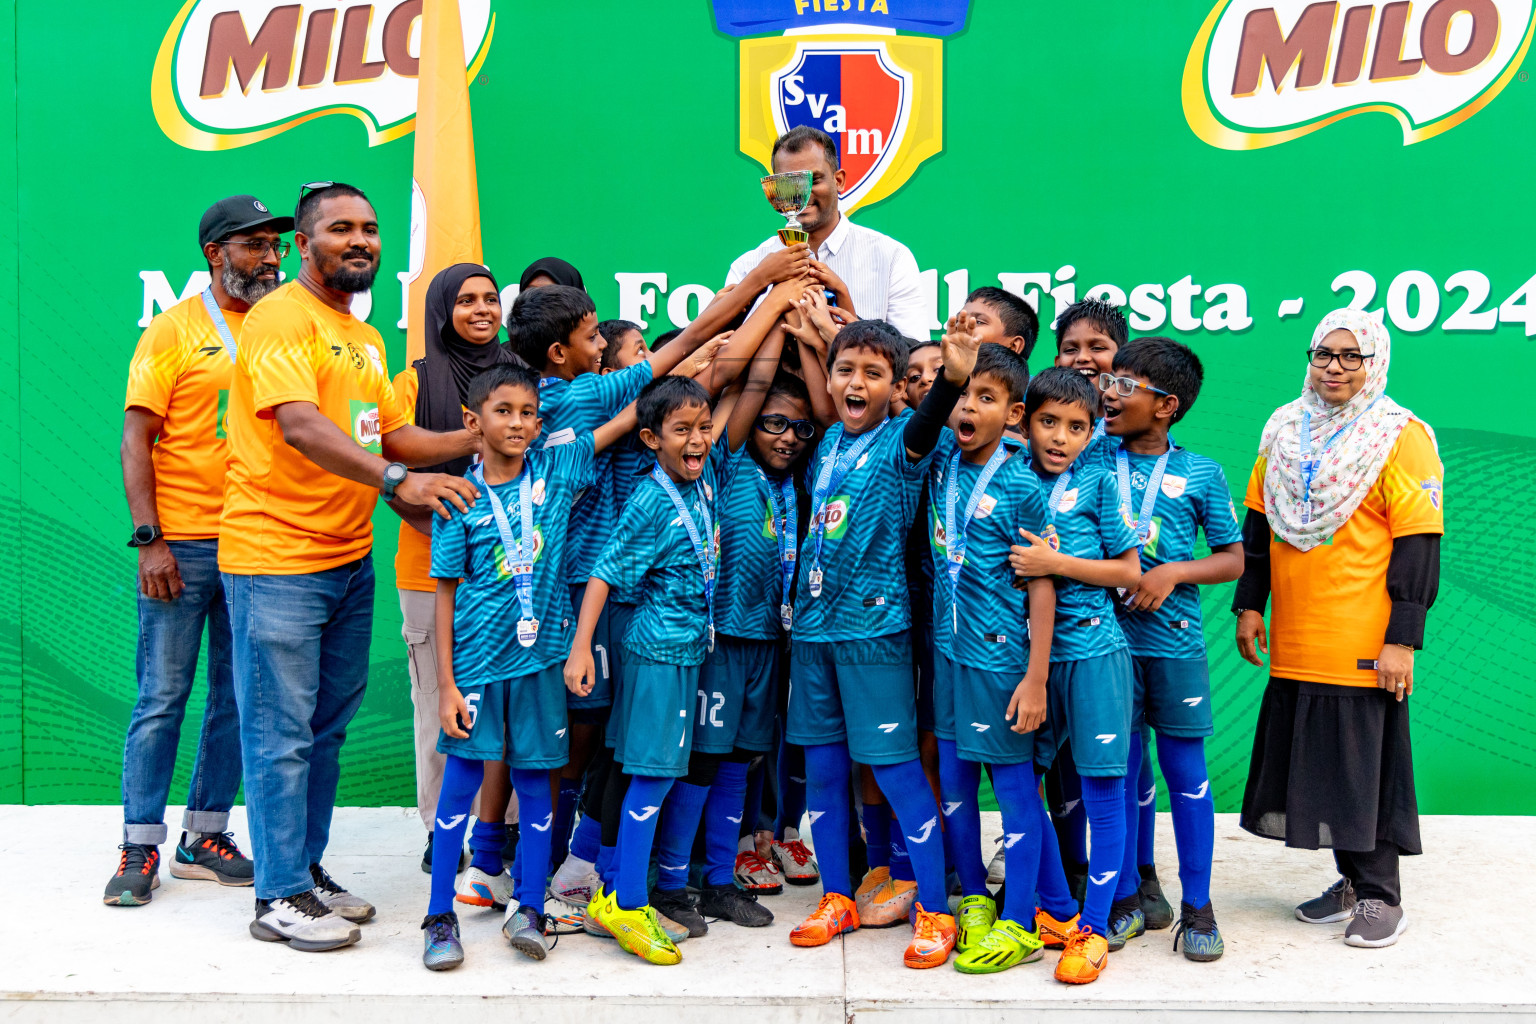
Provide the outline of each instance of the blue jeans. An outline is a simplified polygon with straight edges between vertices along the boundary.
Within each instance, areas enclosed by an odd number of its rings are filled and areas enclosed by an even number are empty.
[[[223,575],[232,625],[235,690],[239,707],[245,774],[245,793],[255,871],[255,897],[275,900],[314,888],[308,865],[319,863],[326,848],[339,778],[339,755],[349,723],[362,700],[366,686],[374,600],[374,574],[371,557],[316,573],[289,575]]]
[[[230,623],[217,561],[217,540],[167,541],[186,589],[173,602],[138,596],[137,698],[125,739],[122,780],[125,842],[161,846],[169,835],[164,819],[186,705],[193,686],[205,624],[208,632],[207,676],[208,694],[183,819],[183,829],[198,832],[224,832],[241,780],[240,738],[232,678]]]

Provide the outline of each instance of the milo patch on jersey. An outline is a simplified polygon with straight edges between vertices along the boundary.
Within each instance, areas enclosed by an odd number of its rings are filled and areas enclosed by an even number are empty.
[[[845,495],[837,495],[828,500],[821,514],[824,525],[824,537],[829,540],[838,540],[845,534],[851,510],[849,497]]]
[[[1162,517],[1153,517],[1149,524],[1149,533],[1147,541],[1142,547],[1143,554],[1156,559],[1158,543],[1160,536]]]
[[[1165,475],[1162,480],[1160,489],[1164,495],[1172,499],[1176,499],[1184,495],[1187,485],[1187,477]]]
[[[493,559],[496,569],[496,576],[498,581],[503,581],[511,578],[513,574],[513,565],[507,556],[503,545],[498,541],[494,546],[492,551]],[[541,527],[535,525],[534,534],[534,549],[532,561],[536,562],[541,559],[544,546],[544,540]]]
[[[215,437],[221,440],[228,438],[227,425],[229,394],[229,389],[220,389],[217,394],[216,426]]]
[[[933,545],[941,552],[947,552],[947,535],[942,517],[935,510],[931,510],[933,523],[932,536]]]
[[[351,435],[355,443],[375,454],[382,454],[381,437],[381,419],[377,403],[355,400],[350,400]]]

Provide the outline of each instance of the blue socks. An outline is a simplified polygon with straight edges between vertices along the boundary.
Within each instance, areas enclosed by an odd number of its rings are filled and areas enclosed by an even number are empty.
[[[569,845],[569,854],[582,860],[595,863],[600,856],[601,832],[601,822],[593,815],[583,815],[577,824]],[[559,820],[559,813],[557,809],[556,816],[557,825]]]
[[[544,903],[553,833],[553,816],[548,769],[511,769],[513,787],[519,802],[519,813],[521,824],[517,858],[517,874],[514,896],[519,905],[530,906],[542,914]]]
[[[981,767],[980,763],[959,758],[955,742],[939,738],[938,742],[942,803],[945,825],[945,841],[947,852],[960,879],[963,895],[989,895],[986,885],[986,867],[982,860],[978,795]],[[1032,894],[1035,881],[1030,877],[1028,887]],[[1033,784],[1033,774],[1031,769],[1029,781]],[[994,768],[994,785],[998,775]],[[1010,870],[1013,856],[1009,853]]]
[[[1064,749],[1055,766],[1061,794],[1060,815],[1052,817],[1060,848],[1059,859],[1065,861],[1068,857],[1077,865],[1085,865],[1088,859],[1087,832],[1087,811],[1083,803],[1082,783],[1070,754],[1070,747]]]
[[[1137,892],[1140,881],[1138,866],[1138,834],[1140,817],[1138,802],[1138,786],[1127,784],[1124,788],[1123,799],[1125,831],[1120,872],[1116,881],[1115,896],[1117,900],[1129,897]],[[1134,734],[1129,747],[1127,772],[1125,778],[1128,782],[1138,779],[1143,766],[1143,748],[1139,729]]]
[[[435,816],[433,840],[433,857],[428,916],[454,910],[455,883],[458,867],[459,852],[463,846],[471,805],[483,779],[483,762],[464,759],[451,754],[446,757],[444,777]]]
[[[551,837],[551,872],[566,858],[572,836],[572,827],[582,786],[582,779],[559,779],[559,790],[553,813],[553,827]],[[593,861],[593,856],[583,856],[583,860]],[[595,856],[596,841],[593,841],[592,851]]]
[[[1085,776],[1081,779],[1083,799],[1092,833],[1092,843],[1089,850],[1087,891],[1082,913],[1082,923],[1098,933],[1107,935],[1109,913],[1122,863],[1126,836],[1125,781],[1124,776],[1104,777]]]
[[[915,881],[914,871],[902,832],[902,824],[892,816],[890,825],[888,846],[890,875],[893,880]]]
[[[1034,930],[1036,893],[1043,839],[1049,827],[1043,803],[1038,793],[1032,763],[994,766],[992,773],[993,788],[1002,812],[1007,883],[1004,889],[1004,903],[999,915],[1030,931]],[[983,886],[985,881],[985,868],[981,867]]]
[[[861,806],[860,817],[867,848],[867,861],[869,868],[891,867],[892,832],[891,825],[892,818],[888,804],[866,802]]]
[[[881,790],[886,796],[897,820],[918,886],[920,903],[925,910],[941,914],[948,912],[944,864],[943,831],[940,825],[940,815],[927,779],[917,758],[899,764],[871,766]]]
[[[492,822],[477,820],[470,834],[469,847],[472,852],[471,866],[492,875],[498,875],[503,869],[502,852],[508,838],[508,829],[504,822]]]
[[[783,741],[780,736],[779,758],[777,763],[779,803],[778,814],[775,826],[775,837],[783,839],[783,830],[786,826],[799,830],[807,805],[807,787],[804,748]]]
[[[710,788],[704,807],[705,855],[705,882],[710,885],[725,886],[733,883],[735,857],[742,824],[746,815],[745,800],[747,786],[748,764],[737,761],[723,761],[719,764],[715,782]]]
[[[836,893],[852,898],[853,890],[850,880],[848,841],[850,818],[850,800],[849,787],[851,762],[846,744],[836,743],[803,747],[807,785],[806,795],[810,828],[820,870],[824,893]]]
[[[1159,760],[1168,786],[1178,857],[1183,900],[1198,909],[1208,903],[1214,836],[1214,801],[1208,777],[1203,739],[1160,736],[1157,745]]]
[[[1039,856],[1039,869],[1036,883],[1040,906],[1059,921],[1066,922],[1079,913],[1080,909],[1066,879],[1059,844],[1053,828],[1053,822],[1037,792],[1035,801],[1038,819],[1042,829],[1053,829],[1048,833],[1043,830]]]
[[[655,841],[655,848],[658,870],[657,890],[675,891],[685,888],[695,839],[711,787],[676,780],[666,797]],[[736,814],[740,815],[740,802],[738,798]],[[621,839],[621,851],[626,840]]]
[[[662,807],[676,780],[669,777],[653,777],[632,775],[622,807],[615,890],[618,904],[622,909],[633,910],[648,904],[648,882],[650,858]]]
[[[1137,781],[1139,821],[1137,835],[1137,865],[1155,865],[1154,845],[1155,841],[1156,785],[1152,761],[1151,730],[1143,726],[1142,733],[1142,766]]]

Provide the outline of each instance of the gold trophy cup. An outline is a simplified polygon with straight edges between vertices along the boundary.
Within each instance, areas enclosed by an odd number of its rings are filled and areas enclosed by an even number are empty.
[[[762,176],[761,182],[765,195],[772,206],[787,218],[786,226],[779,229],[777,233],[782,243],[787,246],[799,243],[808,243],[809,232],[800,225],[797,215],[809,204],[812,187],[812,171],[791,171]]]

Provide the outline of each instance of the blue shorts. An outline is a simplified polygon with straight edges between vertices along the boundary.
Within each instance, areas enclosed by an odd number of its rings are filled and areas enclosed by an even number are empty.
[[[471,712],[467,739],[452,738],[440,730],[437,751],[466,759],[485,761],[505,759],[513,768],[536,770],[564,768],[568,760],[568,732],[562,664],[557,663],[532,674],[460,689]]]
[[[1011,731],[1012,723],[1005,718],[1008,706],[1022,676],[979,669],[954,662],[941,652],[936,655],[936,703],[949,702],[951,735],[941,737],[955,740],[958,756],[968,761],[1004,765],[1029,763],[1035,759],[1035,732],[1020,734]]]
[[[618,691],[622,682],[624,653],[623,637],[638,606],[610,601],[605,606],[611,643],[602,653],[603,660],[596,661],[599,674],[606,672],[611,682],[610,693],[614,705],[618,702]],[[616,727],[611,716],[604,719],[605,727],[605,745],[611,749],[616,745]]]
[[[715,650],[707,654],[700,673],[697,716],[692,748],[703,753],[728,753],[735,749],[757,752],[770,751],[774,744],[780,645],[778,640],[744,639],[717,634]]]
[[[1182,659],[1134,656],[1133,660],[1135,680],[1134,705],[1135,722],[1145,722],[1159,733],[1178,738],[1204,738],[1213,735],[1213,712],[1211,706],[1208,662],[1205,657]]]
[[[596,677],[591,692],[585,696],[578,696],[568,691],[567,704],[572,709],[608,708],[613,702],[613,683],[619,673],[614,657],[623,633],[613,631],[613,601],[605,602],[593,632],[592,652]],[[578,621],[587,583],[570,585],[570,594],[573,608],[572,621]]]
[[[1132,730],[1134,671],[1128,649],[1122,648],[1106,655],[1051,664],[1048,680],[1048,720],[1036,733],[1036,763],[1042,768],[1049,768],[1061,746],[1069,741],[1078,772],[1081,776],[1114,777],[1126,775]]]
[[[628,775],[681,778],[688,774],[693,726],[692,720],[701,666],[683,666],[652,661],[635,650],[627,650],[622,660],[622,678],[610,723],[615,738],[614,757]]]
[[[935,651],[933,631],[930,624],[919,629],[915,628],[913,633],[918,639],[914,652],[914,668],[916,691],[917,726],[920,731],[938,734],[937,718],[938,712],[935,706],[935,663],[940,654]],[[953,738],[947,735],[943,738]]]
[[[794,641],[792,647],[786,741],[803,747],[846,742],[854,762],[872,765],[896,764],[918,758],[918,750],[910,633],[905,631],[874,638],[838,642]]]

